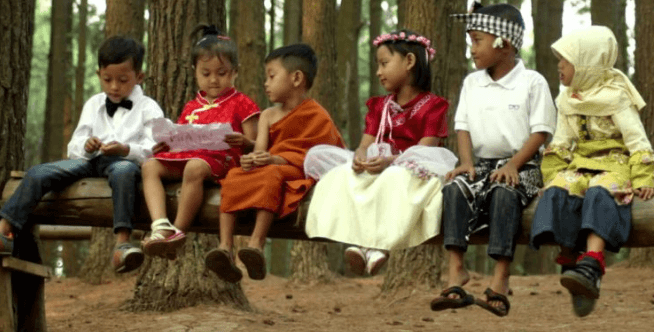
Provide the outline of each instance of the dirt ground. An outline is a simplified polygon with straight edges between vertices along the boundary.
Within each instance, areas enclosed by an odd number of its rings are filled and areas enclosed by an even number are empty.
[[[158,312],[132,313],[120,310],[120,305],[132,295],[135,277],[98,286],[87,285],[75,278],[47,281],[46,286],[46,309],[48,328],[50,332],[103,331],[218,331],[225,332],[248,331],[369,331],[373,332],[396,331],[592,331],[654,331],[654,269],[635,269],[618,266],[609,268],[603,280],[600,299],[594,312],[586,318],[578,318],[572,313],[570,297],[565,289],[560,287],[558,275],[511,277],[511,310],[508,317],[499,318],[476,306],[442,312],[432,312],[428,304],[438,291],[428,290],[400,291],[391,296],[380,296],[380,287],[383,281],[383,275],[372,278],[339,278],[332,284],[298,285],[273,275],[259,282],[244,278],[243,288],[255,312],[239,311],[225,306],[203,305],[163,314]],[[489,277],[473,274],[473,279],[466,288],[477,296],[488,286]]]

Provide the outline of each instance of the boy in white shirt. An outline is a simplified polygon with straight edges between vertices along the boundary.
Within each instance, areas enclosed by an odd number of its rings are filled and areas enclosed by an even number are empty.
[[[554,130],[556,113],[547,82],[539,73],[525,68],[521,60],[516,57],[522,43],[524,23],[519,10],[510,5],[500,4],[483,7],[476,3],[472,13],[454,16],[467,23],[466,29],[472,41],[471,54],[477,68],[482,69],[467,76],[464,82],[454,122],[457,133],[460,165],[446,176],[453,182],[443,188],[443,218],[444,244],[450,255],[448,287],[430,305],[436,311],[466,306],[474,303],[500,317],[509,314],[510,304],[507,298],[509,287],[509,268],[513,257],[523,209],[538,192],[542,184],[538,154],[539,149]],[[489,228],[488,256],[496,260],[494,274],[489,286],[481,297],[476,299],[461,288],[471,279],[462,262],[469,235],[484,228]]]
[[[111,188],[114,210],[114,230],[116,241],[112,262],[116,272],[123,273],[131,271],[139,267],[143,261],[142,250],[129,242],[136,205],[141,162],[150,154],[155,142],[152,137],[152,120],[163,117],[163,112],[154,100],[144,95],[140,86],[144,75],[141,70],[145,51],[142,44],[132,38],[115,36],[104,41],[98,52],[98,74],[103,92],[93,96],[85,104],[77,127],[68,146],[68,159],[39,165],[30,168],[19,186],[0,211],[0,252],[11,252],[13,248],[13,235],[23,229],[33,209],[47,192],[61,190],[79,179],[87,177],[107,177]]]

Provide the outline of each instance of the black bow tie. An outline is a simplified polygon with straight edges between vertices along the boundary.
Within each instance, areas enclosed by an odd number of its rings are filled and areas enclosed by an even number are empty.
[[[110,117],[113,117],[118,108],[118,107],[122,107],[126,109],[131,110],[131,109],[133,105],[132,101],[127,99],[122,100],[118,103],[116,103],[112,102],[108,97],[106,100],[106,106],[107,112]]]

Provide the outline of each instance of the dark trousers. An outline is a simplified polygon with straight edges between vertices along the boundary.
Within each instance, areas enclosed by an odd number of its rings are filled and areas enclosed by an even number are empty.
[[[112,191],[114,219],[114,233],[120,228],[133,229],[132,221],[134,217],[137,197],[138,182],[140,178],[141,171],[139,166],[133,162],[120,157],[112,157],[100,156],[90,160],[65,160],[42,164],[30,168],[14,193],[0,211],[0,216],[10,222],[16,232],[21,231],[28,221],[28,217],[44,195],[51,191],[60,191],[79,179],[86,177],[107,177]]]
[[[566,190],[559,188],[553,187],[546,190],[540,200],[535,213],[531,231],[530,244],[534,249],[538,249],[541,244],[554,241],[562,246],[580,251],[585,251],[587,237],[592,232],[605,240],[607,250],[617,252],[627,240],[631,227],[631,205],[618,205],[608,191],[601,187],[590,187],[586,192],[584,197],[570,196]]]
[[[519,196],[516,192],[500,187],[496,187],[489,196],[488,209],[489,238],[487,254],[494,259],[502,257],[512,260],[515,250],[517,237],[522,216],[522,208]],[[443,188],[443,217],[444,244],[447,249],[456,248],[465,252],[468,245],[466,238],[469,234],[468,223],[474,216],[474,212],[468,204],[458,185],[451,183]]]

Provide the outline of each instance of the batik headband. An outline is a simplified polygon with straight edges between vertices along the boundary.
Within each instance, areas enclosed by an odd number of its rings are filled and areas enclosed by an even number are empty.
[[[466,23],[466,31],[474,30],[486,32],[500,37],[507,40],[515,47],[519,50],[521,48],[523,40],[524,28],[518,23],[499,17],[486,14],[476,13],[469,13],[467,14],[456,14],[450,15],[457,20]],[[496,47],[494,43],[493,47]]]
[[[396,34],[384,34],[380,35],[373,41],[373,45],[377,47],[385,42],[390,41],[394,42],[399,41],[410,42],[414,42],[422,45],[426,50],[426,57],[430,62],[434,57],[435,53],[434,49],[430,47],[430,40],[424,36],[413,34],[408,36],[405,32],[401,32]]]

